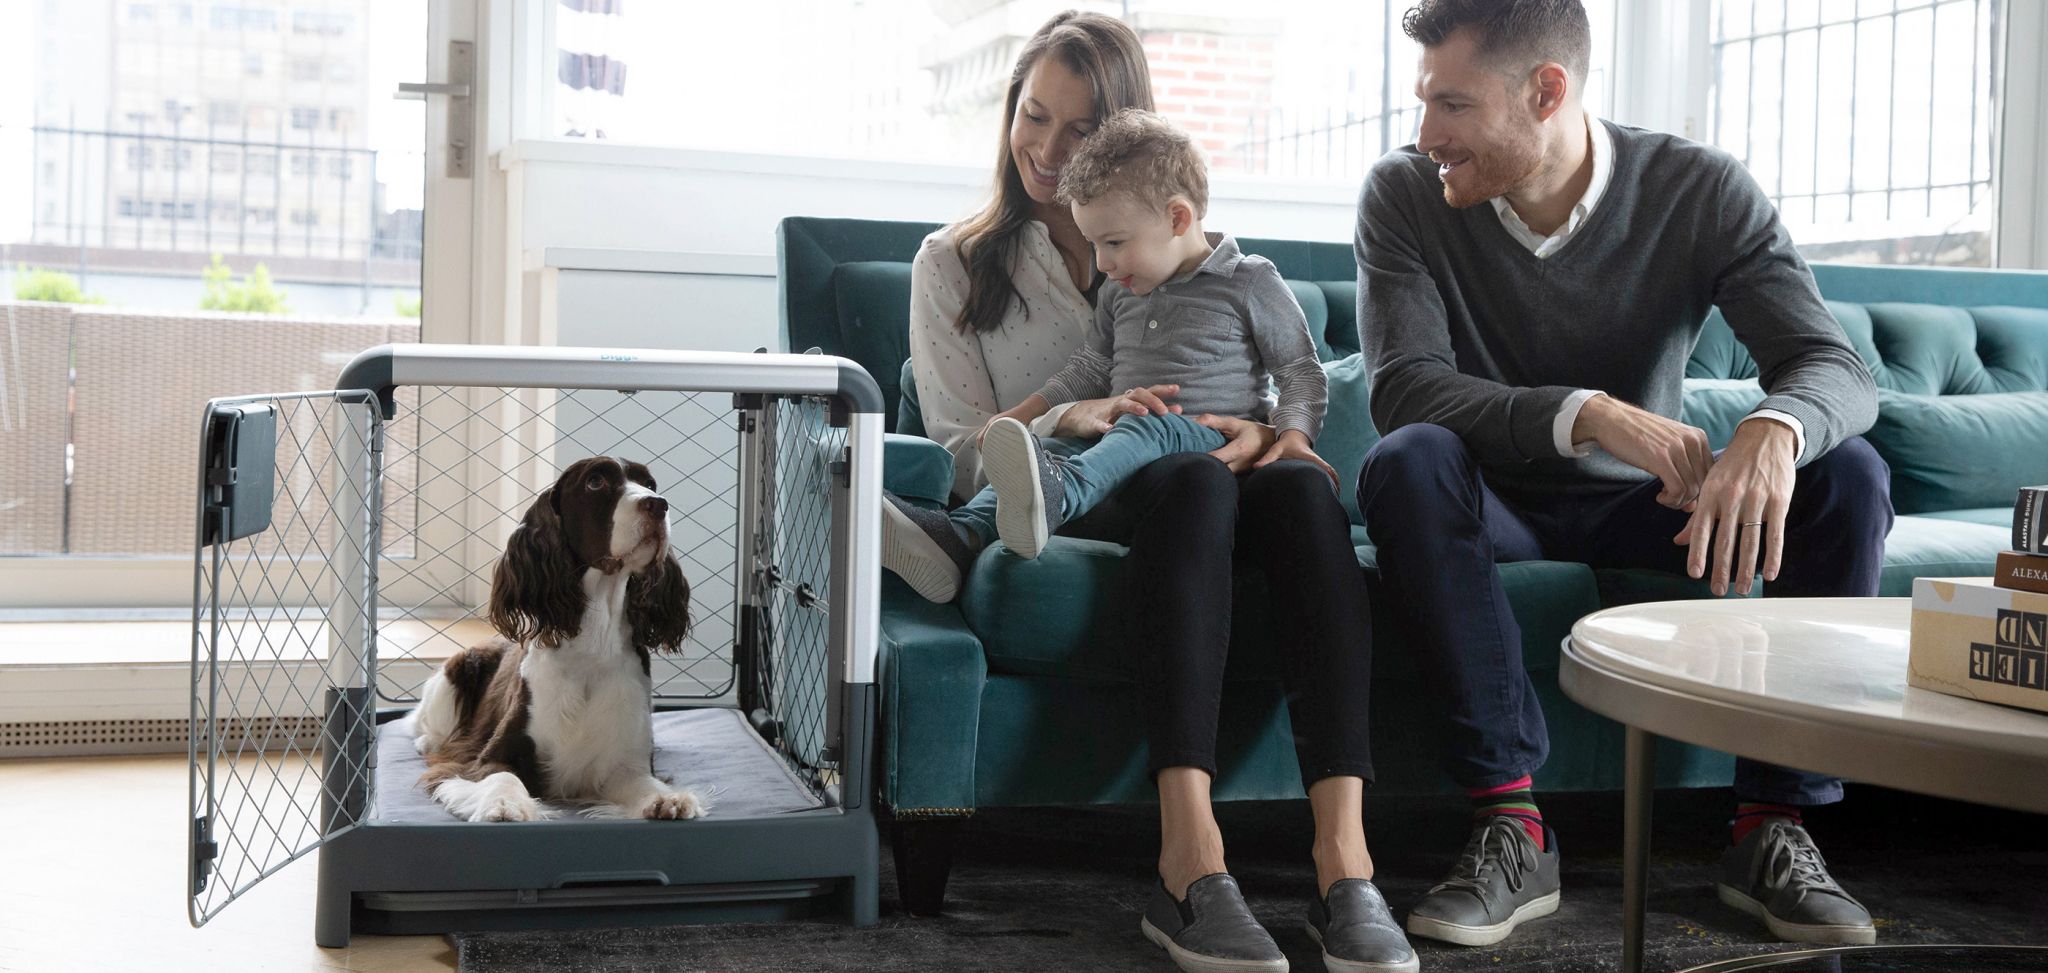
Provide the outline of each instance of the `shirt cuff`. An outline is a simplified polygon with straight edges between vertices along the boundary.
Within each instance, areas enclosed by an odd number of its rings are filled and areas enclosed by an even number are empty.
[[[1759,409],[1744,418],[1742,422],[1760,418],[1778,421],[1790,427],[1795,436],[1795,459],[1805,456],[1806,440],[1802,422],[1793,415],[1778,410],[1768,409]]]
[[[1031,433],[1042,438],[1050,438],[1056,435],[1054,431],[1063,415],[1077,403],[1068,402],[1056,406],[1029,424],[1027,428]]]
[[[1581,409],[1591,398],[1606,394],[1601,390],[1580,389],[1568,396],[1561,406],[1553,422],[1553,444],[1559,456],[1570,458],[1588,457],[1592,451],[1592,442],[1574,443],[1571,439],[1571,433]]]

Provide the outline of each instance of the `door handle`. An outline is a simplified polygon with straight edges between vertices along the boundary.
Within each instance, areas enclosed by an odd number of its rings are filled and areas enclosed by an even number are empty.
[[[475,128],[472,82],[474,75],[474,46],[471,41],[449,41],[446,82],[406,82],[399,84],[394,99],[424,101],[428,95],[446,95],[447,178],[470,178]]]

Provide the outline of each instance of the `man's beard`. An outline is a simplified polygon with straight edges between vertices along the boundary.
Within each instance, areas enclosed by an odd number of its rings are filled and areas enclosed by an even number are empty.
[[[1476,205],[1503,195],[1526,183],[1541,165],[1541,155],[1533,138],[1525,143],[1506,143],[1493,153],[1475,154],[1453,172],[1462,175],[1463,188],[1454,189],[1448,179],[1443,181],[1445,199],[1450,206],[1461,209]]]

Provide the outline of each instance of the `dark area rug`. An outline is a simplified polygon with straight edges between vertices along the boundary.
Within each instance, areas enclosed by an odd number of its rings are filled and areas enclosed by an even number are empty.
[[[889,850],[883,846],[882,923],[864,931],[829,922],[709,925],[643,929],[470,934],[456,937],[463,973],[669,973],[673,971],[1172,971],[1171,964],[1137,932],[1137,917],[1150,886],[1157,839],[1155,810],[1143,807],[984,811],[962,829],[944,917],[908,918],[897,906]],[[1807,818],[1835,876],[1873,911],[1882,943],[2048,944],[2048,818],[1857,786],[1848,802]],[[1526,924],[1498,947],[1462,948],[1415,940],[1424,970],[1571,973],[1619,969],[1621,800],[1618,794],[1541,796],[1563,852],[1563,905],[1555,916]],[[1792,948],[1770,941],[1760,925],[1718,903],[1712,882],[1732,800],[1726,791],[1669,791],[1657,795],[1649,929],[1651,971],[1673,971],[1710,961]],[[1311,822],[1305,801],[1225,805],[1218,808],[1233,867],[1253,907],[1299,971],[1322,971],[1319,952],[1303,930],[1302,915],[1315,878],[1307,855]],[[1461,798],[1369,800],[1367,824],[1381,886],[1399,916],[1442,875],[1466,836]]]

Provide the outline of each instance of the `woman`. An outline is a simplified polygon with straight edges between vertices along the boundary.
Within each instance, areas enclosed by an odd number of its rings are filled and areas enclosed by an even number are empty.
[[[1283,668],[1301,765],[1317,827],[1313,848],[1320,894],[1308,913],[1331,970],[1414,970],[1414,956],[1375,888],[1362,823],[1362,791],[1371,774],[1365,725],[1370,652],[1366,594],[1344,516],[1325,473],[1305,460],[1256,463],[1276,441],[1272,427],[1244,420],[1209,418],[1230,442],[1214,454],[1180,454],[1154,462],[1099,507],[1059,531],[1129,545],[1125,618],[1145,620],[1147,632],[1129,637],[1146,711],[1163,830],[1158,885],[1140,927],[1185,970],[1286,970],[1286,959],[1250,913],[1228,871],[1209,796],[1230,619],[1234,547],[1263,567],[1273,594],[1274,646],[1287,654]],[[1034,393],[1080,346],[1102,278],[1068,208],[1053,201],[1061,165],[1102,120],[1123,107],[1153,108],[1150,76],[1136,35],[1113,17],[1069,12],[1053,17],[1023,47],[1008,87],[994,198],[980,214],[928,236],[913,263],[910,340],[913,369],[928,433],[954,453],[956,496],[971,496],[982,486],[977,434],[994,414]],[[910,550],[937,514],[894,502],[885,506],[884,563],[934,600],[950,600],[969,563],[948,549]],[[1167,412],[1174,388],[1159,386],[1057,408],[1033,424],[1033,432],[1054,437],[1097,437],[1123,413]]]

